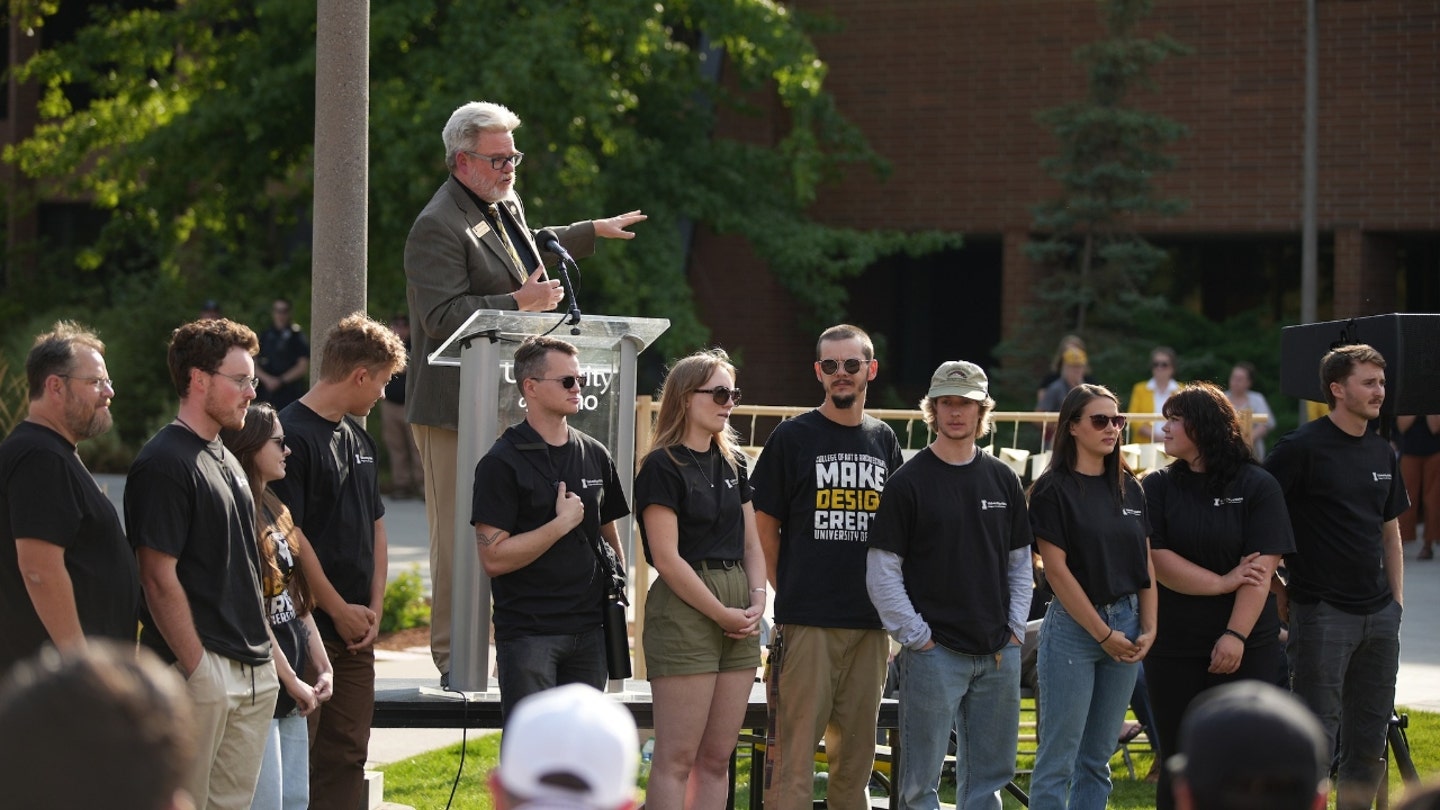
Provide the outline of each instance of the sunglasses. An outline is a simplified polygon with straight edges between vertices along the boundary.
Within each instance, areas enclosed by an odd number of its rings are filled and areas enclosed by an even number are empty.
[[[738,405],[741,400],[741,389],[738,388],[732,389],[722,386],[717,386],[709,389],[697,389],[693,393],[709,394],[717,405],[723,406],[731,402]]]
[[[1154,368],[1167,368],[1171,366],[1171,363],[1167,361],[1153,361],[1151,367]]]
[[[530,378],[539,381],[554,381],[560,383],[562,387],[568,390],[582,385],[582,379],[572,375],[569,375],[557,378]]]
[[[267,440],[267,441],[276,443],[275,444],[279,447],[283,449],[285,446],[285,438],[284,434],[279,436],[274,436]]]
[[[1104,430],[1108,425],[1112,425],[1118,430],[1123,430],[1127,423],[1127,418],[1122,415],[1109,416],[1102,414],[1092,414],[1088,417],[1092,426],[1097,430]]]
[[[855,358],[851,358],[843,361],[844,370],[849,374],[857,374],[869,362],[867,361]],[[820,370],[826,375],[835,375],[841,366],[841,362],[834,359],[827,359],[819,361]]]

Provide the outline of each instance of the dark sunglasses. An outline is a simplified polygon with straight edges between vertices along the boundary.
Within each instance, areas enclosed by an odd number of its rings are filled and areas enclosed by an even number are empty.
[[[554,381],[560,383],[566,390],[582,385],[583,382],[581,378],[574,376],[569,375],[559,378],[530,378],[541,381]]]
[[[737,388],[733,389],[721,386],[717,386],[709,389],[698,389],[693,393],[709,394],[717,405],[723,406],[731,402],[738,405],[741,400],[741,389]]]
[[[1121,415],[1109,416],[1101,414],[1090,414],[1089,419],[1092,426],[1097,430],[1104,430],[1108,425],[1112,425],[1118,430],[1123,430],[1127,423],[1127,417]]]
[[[857,374],[868,361],[855,358],[851,358],[843,361],[843,367],[848,374]],[[820,370],[827,375],[835,375],[841,366],[841,362],[833,359],[826,359],[819,362]]]
[[[1171,366],[1171,363],[1167,361],[1153,361],[1151,367],[1154,368],[1166,368]]]

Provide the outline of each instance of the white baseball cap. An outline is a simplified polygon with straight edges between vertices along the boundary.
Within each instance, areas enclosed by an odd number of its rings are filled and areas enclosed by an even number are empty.
[[[525,806],[588,808],[595,810],[613,810],[634,800],[638,760],[638,732],[631,714],[619,702],[584,684],[569,684],[528,696],[520,701],[507,721],[502,737],[500,763],[496,771],[502,786]]]

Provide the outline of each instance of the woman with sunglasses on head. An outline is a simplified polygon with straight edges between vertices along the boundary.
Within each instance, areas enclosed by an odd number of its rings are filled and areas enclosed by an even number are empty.
[[[1163,433],[1166,453],[1176,460],[1143,480],[1152,527],[1153,561],[1159,584],[1159,621],[1165,626],[1144,664],[1162,750],[1174,750],[1182,716],[1194,697],[1213,686],[1240,679],[1274,680],[1283,667],[1284,650],[1279,641],[1280,622],[1269,584],[1281,556],[1296,549],[1288,512],[1279,483],[1256,462],[1243,437],[1237,413],[1224,392],[1209,383],[1191,384],[1165,401]],[[1162,771],[1157,794],[1157,808],[1174,808],[1168,771]]]
[[[277,414],[269,403],[249,404],[242,429],[222,428],[220,436],[225,445],[239,460],[255,498],[257,513],[257,539],[261,556],[264,602],[276,668],[282,688],[277,700],[251,810],[303,810],[309,806],[309,738],[306,717],[331,695],[333,678],[329,660],[311,614],[312,597],[300,567],[301,535],[288,509],[267,485],[286,476],[285,459],[289,454]],[[313,686],[302,680],[307,664],[312,662],[319,674]]]
[[[1047,611],[1039,641],[1037,665],[1041,719],[1029,806],[1034,810],[1102,810],[1111,790],[1109,760],[1114,752],[1139,668],[1155,638],[1156,598],[1149,549],[1144,493],[1117,449],[1125,423],[1116,396],[1102,385],[1082,384],[1069,391],[1061,406],[1054,448],[1048,466],[1030,489],[1030,516],[1047,577],[1055,595]]]
[[[746,464],[728,417],[740,398],[733,367],[724,351],[716,349],[685,357],[671,369],[664,383],[652,450],[642,462],[633,488],[645,556],[659,574],[645,605],[644,648],[654,702],[655,745],[646,803],[657,810],[724,807],[728,792],[728,769],[759,663],[758,627],[766,602],[764,558],[757,533]]]

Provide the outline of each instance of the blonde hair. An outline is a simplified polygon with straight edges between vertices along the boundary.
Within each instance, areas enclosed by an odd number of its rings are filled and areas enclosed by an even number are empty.
[[[717,370],[723,369],[729,373],[733,381],[736,377],[736,369],[723,349],[714,348],[695,353],[676,362],[668,372],[661,391],[661,406],[657,417],[652,448],[666,448],[667,454],[677,465],[683,463],[669,449],[681,444],[688,424],[688,397],[703,386]],[[726,427],[713,437],[722,455],[733,471],[737,469],[736,457],[739,452],[738,432],[728,422]]]

